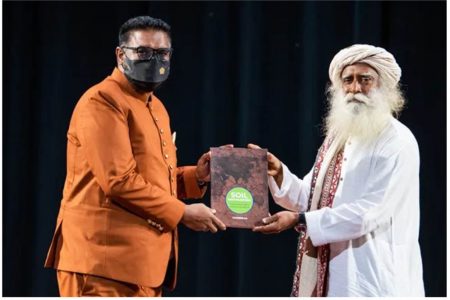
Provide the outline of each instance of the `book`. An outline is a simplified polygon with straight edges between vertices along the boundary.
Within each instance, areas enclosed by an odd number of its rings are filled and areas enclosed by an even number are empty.
[[[216,210],[216,215],[227,227],[242,228],[252,228],[258,225],[262,225],[262,219],[269,215],[268,200],[267,149],[229,148],[222,148],[212,147],[210,164],[211,168],[211,207]]]

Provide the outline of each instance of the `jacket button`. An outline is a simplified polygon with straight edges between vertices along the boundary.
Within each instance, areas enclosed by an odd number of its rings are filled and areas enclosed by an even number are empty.
[[[170,157],[168,156],[170,155],[166,154],[163,156],[167,159]]]
[[[164,141],[163,140],[162,144],[164,147],[168,144]]]

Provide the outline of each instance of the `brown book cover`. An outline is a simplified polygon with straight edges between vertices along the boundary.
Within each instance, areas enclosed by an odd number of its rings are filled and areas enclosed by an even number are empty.
[[[267,149],[229,148],[221,148],[211,147],[211,207],[217,211],[216,215],[227,227],[244,228],[252,228],[257,225],[262,225],[261,220],[268,216],[268,192],[267,157]]]

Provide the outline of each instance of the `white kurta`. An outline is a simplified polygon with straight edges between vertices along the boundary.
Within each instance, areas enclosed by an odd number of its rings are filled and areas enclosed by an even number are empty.
[[[345,145],[340,182],[337,189],[332,208],[326,208],[306,213],[307,230],[314,246],[330,243],[329,278],[327,296],[424,296],[421,255],[418,241],[419,231],[419,152],[417,142],[409,129],[392,117],[391,123],[374,142],[364,145],[353,138]],[[269,180],[269,187],[276,203],[287,209],[295,211],[306,211],[308,202],[312,172],[308,173],[302,180],[293,174],[283,165],[283,182],[280,190],[271,176]]]

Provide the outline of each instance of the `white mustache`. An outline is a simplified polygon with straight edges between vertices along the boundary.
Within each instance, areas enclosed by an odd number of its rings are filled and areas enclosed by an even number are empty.
[[[369,105],[371,104],[371,99],[367,96],[361,93],[355,93],[357,94],[349,93],[344,97],[346,103],[353,102],[357,102]]]

